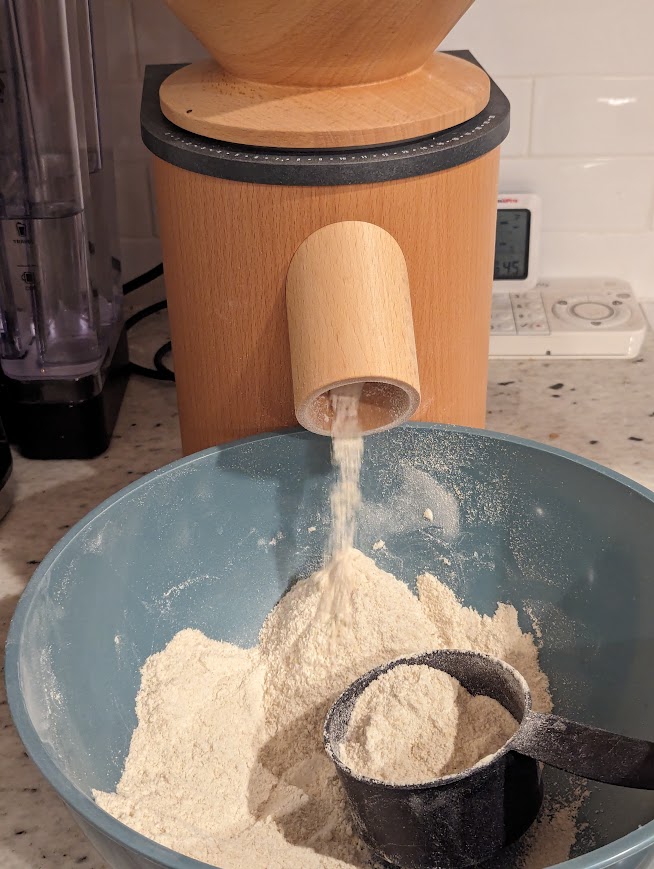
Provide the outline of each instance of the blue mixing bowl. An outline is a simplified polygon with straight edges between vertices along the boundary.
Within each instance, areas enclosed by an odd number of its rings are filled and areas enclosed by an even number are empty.
[[[136,721],[134,707],[142,663],[184,627],[198,628],[213,638],[247,646],[255,643],[264,618],[296,576],[305,576],[320,564],[328,530],[328,490],[332,477],[328,441],[304,432],[263,435],[185,458],[140,480],[109,499],[73,528],[40,565],[19,603],[8,638],[6,664],[8,696],[14,720],[29,754],[67,804],[98,851],[117,869],[201,869],[205,864],[182,856],[139,835],[105,813],[90,797],[92,789],[113,790],[118,782]],[[538,620],[544,636],[542,663],[551,680],[559,714],[641,738],[654,738],[652,671],[654,660],[654,495],[636,484],[594,464],[554,449],[499,434],[418,424],[367,438],[362,481],[364,500],[359,545],[366,553],[380,537],[387,546],[373,554],[380,565],[413,587],[417,574],[434,570],[468,603],[489,614],[498,600],[514,604],[530,630],[529,610]],[[654,865],[654,794],[594,784],[581,816],[590,826],[595,850],[566,862],[569,869],[634,868]],[[552,789],[568,787],[566,779],[548,769]],[[435,512],[433,525],[422,517],[427,506]]]

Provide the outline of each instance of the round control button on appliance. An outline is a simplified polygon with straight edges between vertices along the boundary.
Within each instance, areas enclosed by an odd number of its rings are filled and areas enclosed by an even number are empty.
[[[580,318],[586,320],[606,320],[612,318],[615,314],[615,310],[608,305],[602,303],[590,302],[581,302],[575,305],[571,309],[571,313]]]
[[[552,311],[557,318],[571,327],[584,330],[598,328],[613,329],[621,327],[631,319],[631,312],[629,306],[624,304],[615,305],[600,298],[594,298],[590,296],[576,296],[557,300],[552,307]]]

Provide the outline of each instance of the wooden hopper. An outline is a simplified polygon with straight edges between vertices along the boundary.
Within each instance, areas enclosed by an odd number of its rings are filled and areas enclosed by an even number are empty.
[[[195,63],[173,74],[160,89],[162,112],[176,125],[206,137],[247,145],[302,148],[350,147],[400,141],[427,135],[462,123],[479,113],[489,101],[489,80],[481,69],[463,60],[434,51],[474,0],[315,0],[166,0],[168,6],[209,51],[212,60]]]

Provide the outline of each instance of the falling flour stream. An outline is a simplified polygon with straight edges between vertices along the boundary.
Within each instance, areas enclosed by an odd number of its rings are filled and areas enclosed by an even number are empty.
[[[322,601],[318,615],[321,621],[328,624],[336,639],[342,626],[349,624],[350,618],[348,600],[352,575],[349,565],[355,538],[358,508],[361,502],[360,475],[364,446],[359,424],[359,408],[361,385],[357,384],[332,390],[330,400],[333,412],[332,433],[332,461],[336,471],[336,478],[330,494],[331,514],[331,525],[326,562]]]
[[[331,559],[354,546],[356,527],[357,511],[361,502],[360,475],[364,446],[359,424],[359,409],[361,386],[357,385],[342,387],[330,393],[330,400],[333,410],[332,437],[332,460],[337,472],[337,478],[331,492],[331,528],[329,552]]]
[[[338,694],[363,673],[394,658],[439,648],[475,649],[504,659],[523,674],[531,688],[536,710],[551,710],[548,680],[540,668],[534,636],[520,630],[516,609],[501,603],[492,617],[462,606],[449,587],[428,573],[418,577],[416,594],[354,547],[357,515],[361,499],[359,483],[364,441],[357,429],[359,396],[349,387],[333,394],[333,461],[337,477],[331,494],[332,526],[325,567],[292,586],[266,619],[256,647],[246,649],[208,638],[196,629],[181,630],[164,649],[145,661],[136,706],[137,722],[121,778],[113,793],[93,792],[98,804],[123,823],[175,851],[224,869],[364,869],[373,865],[369,853],[352,829],[345,799],[334,768],[322,747],[322,726],[326,713]],[[575,802],[560,806],[550,803],[519,849],[502,868],[544,869],[567,859],[576,836],[575,817],[584,795]]]

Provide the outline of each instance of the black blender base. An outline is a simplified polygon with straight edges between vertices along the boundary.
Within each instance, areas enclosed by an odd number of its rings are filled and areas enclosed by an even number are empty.
[[[128,350],[126,332],[123,330],[116,346],[113,357],[107,368],[103,387],[98,394],[80,401],[64,402],[22,402],[3,388],[0,392],[0,412],[10,441],[25,458],[42,460],[73,459],[90,459],[104,452],[109,446],[129,377]]]

